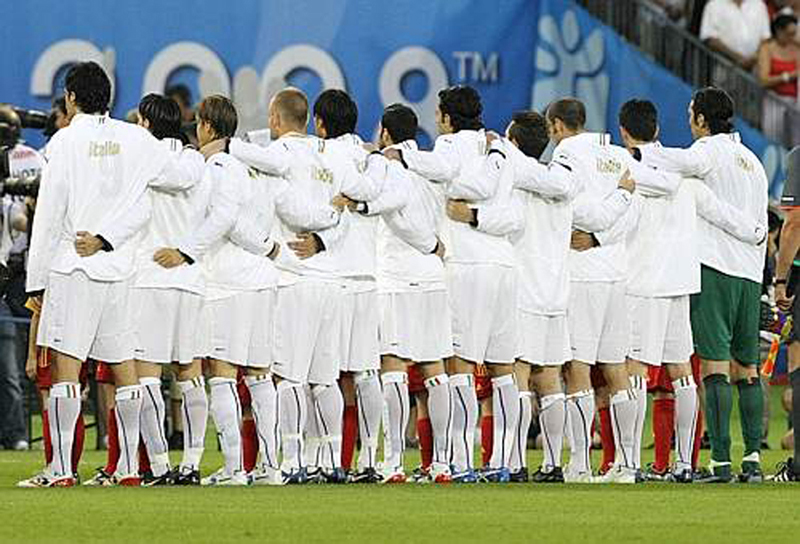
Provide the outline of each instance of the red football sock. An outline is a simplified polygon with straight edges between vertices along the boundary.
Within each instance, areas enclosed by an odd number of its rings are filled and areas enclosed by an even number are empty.
[[[488,466],[492,455],[493,445],[493,416],[489,415],[481,417],[481,448],[482,466]]]
[[[603,454],[602,461],[600,469],[600,473],[606,473],[613,464],[615,459],[615,447],[613,431],[611,420],[610,412],[608,407],[598,409],[600,420],[600,431]]]
[[[662,473],[667,471],[670,465],[670,454],[672,446],[672,439],[674,434],[675,416],[675,400],[671,398],[658,398],[653,401],[653,414],[652,418],[653,422],[654,444],[654,462],[653,469],[657,472]]]
[[[49,465],[52,461],[53,453],[52,448],[52,444],[49,426],[49,417],[48,410],[42,410],[42,430],[43,444],[46,464]]]
[[[704,429],[704,413],[701,409],[698,413],[693,451],[692,460],[692,465],[694,470],[697,470],[699,463],[699,457],[701,446]]]
[[[144,443],[144,441],[140,439],[138,450],[139,464],[139,470],[140,474],[152,471],[149,458]]]
[[[107,427],[108,448],[107,453],[107,464],[103,471],[109,474],[114,474],[117,468],[117,464],[120,456],[120,450],[117,424],[115,414],[115,408],[110,408],[109,413]]]
[[[255,421],[249,418],[242,421],[242,447],[243,465],[245,472],[249,473],[253,471],[256,465],[259,448]]]
[[[85,422],[82,414],[79,414],[76,425],[72,453],[72,468],[74,473],[78,472],[79,463],[83,453],[85,436]]]
[[[426,469],[431,466],[433,455],[433,433],[430,419],[426,417],[426,418],[417,419],[417,433],[419,441],[419,446],[421,458],[421,464],[424,469]]]
[[[346,470],[350,470],[353,460],[358,432],[358,417],[356,405],[346,405],[344,409],[343,418],[342,445],[342,457],[341,461],[342,467]]]

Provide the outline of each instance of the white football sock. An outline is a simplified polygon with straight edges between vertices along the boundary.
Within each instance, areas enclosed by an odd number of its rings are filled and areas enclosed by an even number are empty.
[[[322,452],[321,445],[321,433],[319,428],[313,396],[309,385],[304,385],[304,391],[308,417],[306,417],[304,430],[305,430],[303,465],[312,471],[321,466],[321,456]]]
[[[449,378],[446,373],[426,379],[424,383],[428,394],[427,407],[433,435],[433,454],[432,461],[435,463],[448,464],[450,448],[449,438],[450,424],[452,416],[452,401]]]
[[[358,461],[358,467],[361,471],[366,468],[375,468],[377,461],[377,455],[380,427],[384,406],[384,400],[378,373],[371,370],[362,372],[357,372],[354,379],[357,393],[357,404],[361,445]]]
[[[210,387],[210,409],[217,431],[224,459],[226,473],[230,475],[243,470],[241,427],[242,418],[240,401],[235,379],[219,377],[213,377],[208,380]]]
[[[68,382],[55,383],[51,388],[48,406],[49,414],[49,424],[51,436],[53,456],[49,471],[54,476],[72,476],[72,453],[75,429],[81,406],[80,386],[76,383]]]
[[[328,385],[312,385],[312,392],[316,412],[317,422],[321,437],[321,467],[328,469],[333,469],[341,466],[341,457],[342,435],[344,401],[338,384]]]
[[[142,403],[142,389],[140,385],[117,387],[115,397],[115,411],[118,428],[118,433],[120,449],[120,454],[117,466],[117,474],[122,476],[133,475],[138,476],[139,469],[138,458],[138,450],[140,435],[140,418]]]
[[[407,373],[403,371],[383,373],[382,378],[385,407],[384,413],[385,417],[384,424],[384,467],[391,469],[402,469],[405,444],[406,429],[408,425],[410,406],[407,379]]]
[[[644,377],[636,375],[629,376],[632,391],[635,395],[636,415],[633,440],[633,467],[637,469],[641,469],[641,454],[643,431],[647,409],[647,385]]]
[[[699,404],[696,384],[692,376],[687,376],[672,382],[675,395],[675,422],[676,466],[679,470],[692,468],[692,461]]]
[[[474,383],[474,378],[472,374],[455,374],[450,377],[450,386],[452,398],[453,413],[450,434],[451,440],[452,462],[457,473],[473,469],[474,443],[478,412],[478,403]]]
[[[493,406],[493,416],[494,436],[492,452],[490,463],[490,468],[509,468],[510,460],[514,447],[516,431],[519,418],[519,393],[513,373],[492,378],[493,394],[492,400]]]
[[[634,468],[634,431],[637,415],[637,404],[634,392],[630,390],[622,390],[611,395],[609,407],[616,449],[616,463],[627,468]]]
[[[523,468],[527,467],[527,443],[529,430],[532,419],[532,406],[531,401],[532,395],[530,391],[519,391],[519,414],[518,423],[516,428],[510,463],[510,469],[513,473]]]
[[[540,400],[540,411],[539,418],[543,441],[544,460],[542,465],[545,472],[549,472],[552,468],[561,466],[564,430],[566,425],[566,398],[563,392],[544,396]]]
[[[141,437],[144,443],[150,463],[153,475],[158,477],[167,473],[171,469],[168,453],[169,449],[164,429],[165,417],[165,405],[161,389],[161,378],[149,377],[138,379],[142,389],[142,402],[140,420]]]
[[[278,402],[278,415],[280,427],[280,435],[282,446],[282,459],[281,470],[286,473],[300,469],[303,458],[303,432],[306,423],[307,407],[304,388],[302,384],[283,380],[277,384]]]
[[[209,409],[209,402],[205,387],[205,379],[201,376],[189,380],[177,382],[182,395],[182,414],[184,445],[181,467],[193,470],[199,470],[200,463],[203,453]]]
[[[278,434],[276,417],[277,411],[277,394],[271,374],[267,374],[260,376],[246,376],[245,381],[252,400],[252,411],[256,426],[261,455],[260,460],[263,465],[277,469],[279,465],[277,456],[278,452]]]
[[[570,441],[570,460],[569,464],[572,471],[591,473],[590,449],[592,442],[591,430],[595,415],[595,399],[593,390],[582,390],[567,396],[567,408],[569,416],[571,443]]]

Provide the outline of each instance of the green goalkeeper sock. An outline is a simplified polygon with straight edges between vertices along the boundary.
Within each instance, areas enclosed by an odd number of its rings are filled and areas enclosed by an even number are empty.
[[[764,401],[761,380],[757,377],[737,381],[737,386],[739,393],[739,407],[744,445],[744,458],[751,456],[755,459],[760,450],[763,433],[763,421]],[[758,466],[758,463],[749,459],[746,464]]]
[[[729,464],[731,459],[730,454],[731,441],[730,432],[730,419],[732,408],[732,389],[727,377],[722,374],[712,374],[703,379],[706,390],[706,419],[711,447],[711,459],[718,463],[725,463]]]

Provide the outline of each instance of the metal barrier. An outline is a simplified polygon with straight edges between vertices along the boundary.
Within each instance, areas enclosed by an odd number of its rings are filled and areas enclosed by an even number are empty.
[[[669,19],[661,12],[640,0],[572,0],[592,15],[615,30],[647,56],[696,89],[712,84],[726,89],[734,99],[737,106],[737,114],[748,123],[761,131],[769,138],[789,148],[800,143],[797,126],[800,121],[800,110],[795,102],[786,99],[764,88],[753,73],[747,72],[727,58],[709,49],[699,38]]]

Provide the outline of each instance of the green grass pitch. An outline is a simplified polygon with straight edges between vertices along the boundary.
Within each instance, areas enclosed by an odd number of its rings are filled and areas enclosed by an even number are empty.
[[[634,486],[573,485],[569,486],[513,485],[424,486],[420,485],[264,487],[240,489],[166,488],[136,489],[125,488],[26,490],[13,488],[17,480],[35,473],[42,465],[41,451],[0,453],[0,543],[25,542],[170,542],[174,543],[266,541],[287,542],[455,542],[459,541],[506,542],[719,542],[780,543],[800,542],[800,485],[771,485],[681,486],[652,483]],[[775,388],[772,399],[771,450],[764,452],[764,467],[768,471],[787,454],[775,449],[787,423],[778,403],[779,388]],[[86,451],[80,472],[84,478],[90,477],[94,468],[104,464],[105,452]],[[222,461],[210,431],[204,473],[217,468]],[[741,434],[733,417],[734,460],[741,458]],[[536,467],[541,459],[541,451],[530,451],[530,466]],[[407,462],[410,468],[418,462],[418,456],[409,451]],[[653,451],[645,451],[645,461],[651,460]],[[595,451],[594,466],[600,461]]]

